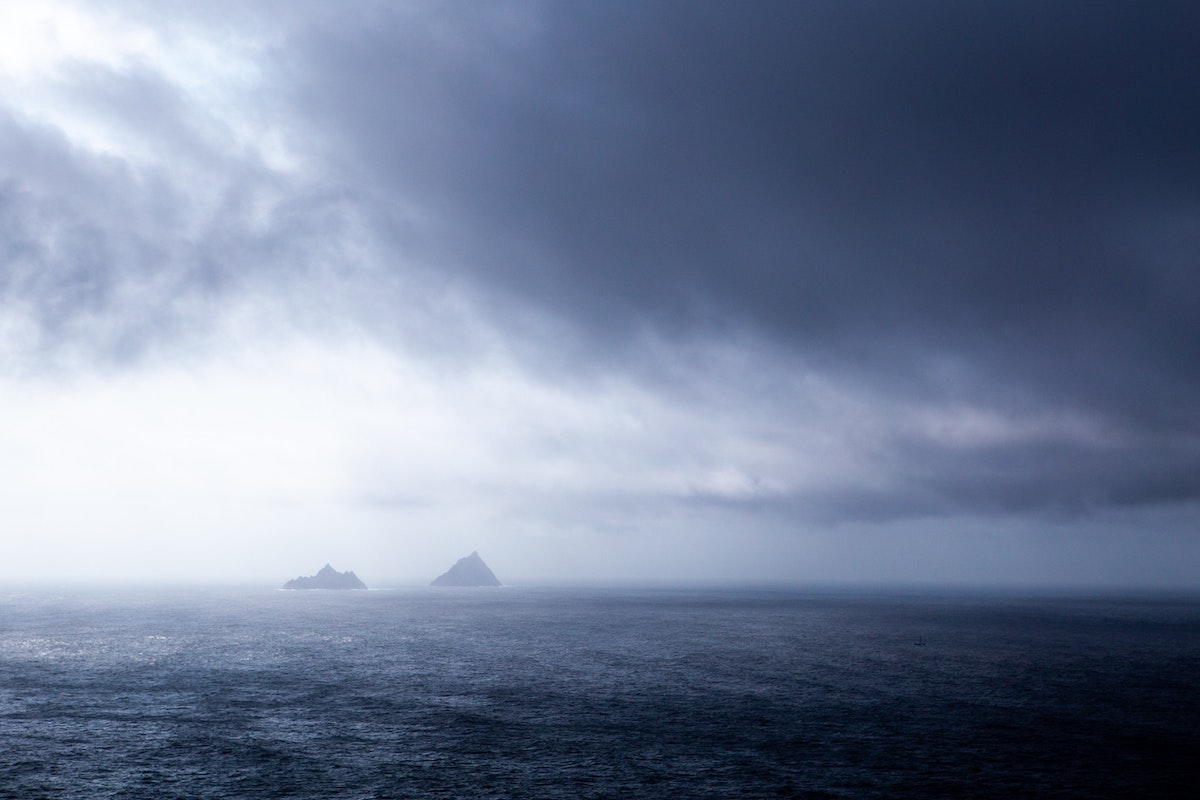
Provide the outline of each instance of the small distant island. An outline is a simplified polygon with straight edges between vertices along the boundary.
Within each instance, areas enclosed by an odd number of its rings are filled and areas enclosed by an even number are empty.
[[[282,589],[291,590],[331,589],[336,590],[366,590],[367,586],[351,571],[339,572],[327,563],[316,575],[296,578],[285,583]]]
[[[477,551],[473,551],[470,555],[459,560],[446,572],[431,582],[432,586],[479,587],[486,586],[498,586],[502,585],[491,570],[484,562]]]

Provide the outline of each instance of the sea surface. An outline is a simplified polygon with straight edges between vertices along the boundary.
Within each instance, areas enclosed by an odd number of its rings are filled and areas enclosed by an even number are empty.
[[[505,589],[409,589],[360,592],[290,592],[243,589],[164,591],[0,590],[0,798],[657,798],[1192,797],[1200,784],[1200,598],[1193,596],[1082,596],[804,591]]]

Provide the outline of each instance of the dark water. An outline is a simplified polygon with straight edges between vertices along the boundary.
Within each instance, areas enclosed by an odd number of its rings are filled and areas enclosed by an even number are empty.
[[[0,593],[0,798],[112,798],[1071,797],[1190,797],[1200,782],[1200,598],[1058,598],[707,591],[411,590],[349,593],[218,592],[58,594],[32,591]]]

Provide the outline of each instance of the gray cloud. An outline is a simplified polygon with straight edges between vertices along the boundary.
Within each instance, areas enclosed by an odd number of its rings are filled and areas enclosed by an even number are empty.
[[[160,346],[174,347],[207,330],[221,305],[251,290],[283,295],[319,271],[344,240],[345,214],[343,198],[267,167],[258,154],[233,148],[230,135],[161,75],[142,68],[126,71],[74,67],[52,87],[77,119],[91,119],[117,141],[117,152],[108,152],[54,123],[13,113],[0,114],[0,155],[17,169],[0,181],[0,257],[5,265],[0,280],[0,298],[7,316],[29,315],[37,331],[30,345],[42,366],[51,364],[63,350],[84,350],[87,358],[105,362],[134,362]]]

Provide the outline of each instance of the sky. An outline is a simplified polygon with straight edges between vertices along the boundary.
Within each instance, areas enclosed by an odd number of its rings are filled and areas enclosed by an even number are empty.
[[[477,2],[84,2],[0,0],[0,581],[282,582],[330,563],[376,586],[425,583],[475,549],[505,583],[911,583],[1200,588],[1200,37],[1200,7],[1190,2],[723,2],[647,0]]]

